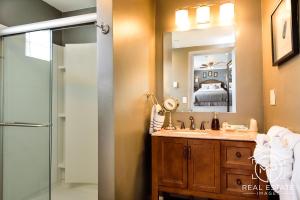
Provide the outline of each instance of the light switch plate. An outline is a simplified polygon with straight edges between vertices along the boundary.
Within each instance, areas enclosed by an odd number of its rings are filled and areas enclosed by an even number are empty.
[[[276,96],[275,89],[271,89],[273,90],[270,90],[270,104],[271,106],[275,106],[276,104]]]
[[[188,102],[188,98],[186,97],[182,97],[182,102],[183,104],[187,104]]]

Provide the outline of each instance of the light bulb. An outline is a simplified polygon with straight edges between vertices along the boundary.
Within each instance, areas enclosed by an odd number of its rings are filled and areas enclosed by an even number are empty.
[[[180,10],[177,10],[176,13],[176,24],[179,29],[183,30],[187,30],[190,26],[189,19],[189,15],[188,10],[184,9]]]
[[[198,7],[196,11],[196,22],[200,24],[209,23],[210,21],[210,7],[208,6],[200,6],[202,7]]]
[[[235,12],[234,4],[232,3],[225,3],[220,6],[220,22],[223,24],[232,24],[233,20],[234,20]]]

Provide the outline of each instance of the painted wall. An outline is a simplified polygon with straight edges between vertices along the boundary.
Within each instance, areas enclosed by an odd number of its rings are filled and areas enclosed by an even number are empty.
[[[195,75],[193,76],[197,77],[195,76],[199,77],[199,79],[198,83],[193,83],[199,88],[201,87],[200,83],[204,81],[213,79],[221,81],[227,85],[227,78],[228,70],[226,69],[216,69],[214,70],[201,70],[195,71]],[[209,78],[208,74],[211,73],[212,73],[212,76],[210,77]],[[207,76],[206,77],[202,77],[205,76],[202,74],[206,73],[207,75]],[[217,76],[214,76],[214,73],[217,73]]]
[[[60,18],[74,16],[84,14],[92,13],[96,12],[96,8],[90,8],[73,11],[63,13],[50,5],[46,3],[41,0],[0,0],[0,24],[7,26],[12,26],[31,23]],[[97,39],[95,34],[96,28],[95,26],[89,26],[88,28],[80,29],[66,29],[61,31],[61,33],[57,31],[54,34],[53,39],[55,44],[62,45],[68,44],[87,43],[95,43]]]
[[[237,30],[236,51],[237,81],[237,113],[233,114],[229,113],[224,113],[220,114],[220,120],[238,124],[248,124],[251,117],[252,118],[257,118],[260,128],[263,128],[262,83],[262,61],[261,38],[261,0],[235,0],[236,11],[236,26]],[[163,92],[163,75],[162,40],[163,32],[171,32],[176,30],[175,23],[175,10],[182,7],[196,5],[202,1],[196,0],[186,0],[182,1],[164,0],[157,0],[156,7],[156,79],[157,86],[156,88],[158,97],[162,100]],[[174,120],[179,119],[188,122],[188,118],[191,114],[195,117],[198,128],[202,120],[207,120],[211,121],[212,115],[211,113],[176,113]]]
[[[136,200],[147,199],[146,197],[150,192],[150,147],[148,146],[150,142],[150,137],[148,133],[150,110],[150,102],[147,102],[145,94],[148,91],[154,91],[155,79],[155,67],[154,58],[155,54],[154,13],[154,0],[113,0],[113,17],[114,23],[113,27],[114,67],[114,82],[115,136],[115,190],[116,200]]]
[[[48,4],[40,0],[0,0],[0,24],[6,25],[7,26],[11,26],[24,24],[43,21],[48,20],[59,18],[61,17],[61,12]]]
[[[97,40],[95,32],[96,32],[96,26],[92,25],[90,26],[85,26],[85,28],[79,29],[81,28],[68,29],[62,30],[62,43],[63,45],[68,44],[92,43],[96,43]],[[68,12],[66,12],[62,13],[62,17],[67,17],[85,14],[91,13],[95,13],[96,12],[96,8],[86,8],[88,9],[84,9]]]
[[[264,104],[264,116],[265,130],[267,130],[273,125],[279,125],[287,127],[296,132],[300,132],[300,125],[299,121],[300,117],[300,100],[300,90],[298,82],[299,82],[300,68],[300,59],[299,55],[279,67],[273,67],[272,64],[271,33],[270,27],[271,27],[270,17],[273,11],[278,3],[278,1],[274,0],[262,0],[262,38],[263,42],[262,46],[263,52],[263,62]],[[270,106],[269,101],[269,94],[271,89],[275,89],[277,98],[277,106]]]

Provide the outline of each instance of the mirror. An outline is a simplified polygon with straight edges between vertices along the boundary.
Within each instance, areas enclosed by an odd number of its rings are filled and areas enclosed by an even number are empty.
[[[172,32],[164,33],[163,43],[164,91],[164,98],[172,97],[178,99],[180,105],[177,111],[182,112],[236,112],[236,89],[235,34],[235,29],[232,25],[193,30]]]

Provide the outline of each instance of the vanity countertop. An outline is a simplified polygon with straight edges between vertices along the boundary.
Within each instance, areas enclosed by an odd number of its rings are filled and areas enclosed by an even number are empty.
[[[152,136],[165,137],[179,137],[186,138],[207,139],[228,140],[241,141],[255,141],[256,138],[259,133],[254,132],[236,131],[225,131],[219,130],[221,131],[205,130],[192,130],[186,129],[184,130],[163,130],[156,132],[153,133]]]

